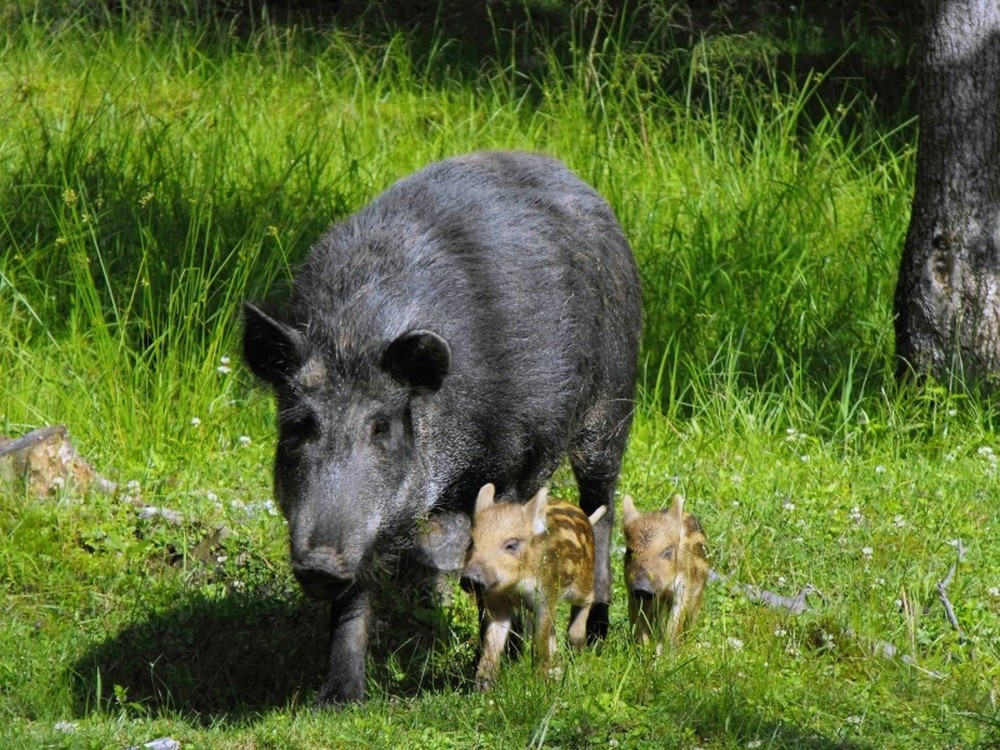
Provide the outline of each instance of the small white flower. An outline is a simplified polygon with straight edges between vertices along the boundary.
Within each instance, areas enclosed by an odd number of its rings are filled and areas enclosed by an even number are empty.
[[[745,746],[749,749],[759,748],[763,746],[763,740],[750,740]]]
[[[220,364],[224,366],[229,366],[231,361],[229,356],[223,355],[220,359]]]
[[[78,730],[78,723],[69,721],[60,721],[55,723],[53,728],[57,731],[67,733],[72,733]]]
[[[217,367],[216,370],[221,374],[227,374],[231,373],[231,368],[227,365],[224,364]]]
[[[894,526],[897,528],[904,528],[907,524],[906,519],[901,515],[896,515],[894,518]]]
[[[857,726],[863,723],[863,717],[857,715],[853,715],[846,718],[846,722]]]
[[[214,503],[218,502],[218,497],[215,493],[211,491],[206,491],[206,498],[210,501]]]
[[[805,454],[800,456],[800,460],[804,463],[809,463],[811,459],[809,455]]]
[[[741,639],[733,637],[728,637],[727,641],[729,645],[733,650],[738,651],[742,650],[744,646],[744,643]]]
[[[872,547],[867,546],[862,548],[861,552],[866,559],[871,559],[874,551]]]
[[[882,465],[877,465],[874,470],[878,474],[882,474],[886,472],[886,468]]]
[[[981,446],[977,451],[978,454],[982,456],[992,456],[994,453],[993,449],[989,446]]]
[[[250,445],[252,441],[250,436],[245,435],[241,435],[238,439],[239,443],[244,446]]]
[[[795,510],[796,506],[793,502],[789,501],[785,501],[782,506],[784,510],[791,512]]]
[[[778,579],[778,583],[782,585],[786,583],[786,579],[783,575],[779,575],[777,581]]]
[[[1000,598],[1000,587],[992,587],[987,590],[989,595],[995,598]]]
[[[199,417],[195,416],[191,419],[190,423],[192,426],[197,427],[201,425],[201,421]]]
[[[946,412],[949,417],[953,417],[957,416],[957,410],[955,409],[950,409]]]
[[[779,627],[774,630],[775,637],[782,638],[787,635],[787,630],[781,627]]]

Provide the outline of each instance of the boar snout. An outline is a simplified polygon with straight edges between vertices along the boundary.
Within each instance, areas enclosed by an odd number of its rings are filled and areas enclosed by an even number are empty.
[[[460,586],[465,591],[480,596],[489,588],[489,584],[488,577],[485,570],[478,566],[469,566],[464,570],[460,580]]]
[[[317,599],[338,599],[354,581],[356,566],[347,561],[343,554],[330,547],[321,547],[293,555],[292,567],[293,572],[306,594]]]
[[[636,599],[640,601],[649,601],[653,599],[656,592],[651,582],[648,577],[644,576],[632,581],[630,588],[630,594]]]

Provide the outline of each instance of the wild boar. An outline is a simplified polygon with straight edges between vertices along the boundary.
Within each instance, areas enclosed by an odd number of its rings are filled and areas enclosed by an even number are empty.
[[[607,511],[603,505],[589,517],[578,507],[548,496],[547,488],[543,488],[526,504],[495,502],[495,487],[488,483],[480,491],[477,498],[467,562],[460,580],[463,588],[476,594],[484,613],[480,660],[475,681],[480,690],[488,690],[498,676],[500,660],[510,634],[516,609],[522,607],[534,613],[533,655],[540,670],[548,666],[556,649],[554,623],[559,603],[564,601],[572,604],[567,639],[575,649],[583,648],[586,640],[586,621],[594,596],[594,537],[592,527]]]
[[[501,499],[525,503],[546,483],[563,456],[568,456],[579,486],[581,506],[588,514],[605,505],[609,512],[595,527],[595,600],[587,624],[588,636],[606,634],[611,593],[609,549],[613,495],[631,424],[641,323],[640,282],[631,249],[608,203],[564,166],[542,155],[490,151],[446,159],[396,183],[360,211],[332,228],[311,250],[296,274],[285,313],[269,315],[250,303],[244,305],[244,360],[254,373],[273,387],[277,402],[278,439],[274,469],[275,493],[287,518],[293,571],[307,595],[331,601],[332,619],[327,676],[318,700],[337,703],[363,699],[371,590],[404,554],[437,566],[460,565],[478,489],[491,481]],[[444,540],[430,539],[428,529],[444,529]]]
[[[625,562],[625,581],[629,599],[629,615],[632,631],[637,642],[645,644],[656,638],[658,651],[661,647],[665,625],[671,645],[676,645],[686,628],[691,626],[697,618],[710,569],[705,546],[706,538],[698,519],[690,513],[684,512],[684,499],[677,494],[670,508],[647,513],[639,513],[631,496],[625,496],[623,503],[624,534],[626,543]]]

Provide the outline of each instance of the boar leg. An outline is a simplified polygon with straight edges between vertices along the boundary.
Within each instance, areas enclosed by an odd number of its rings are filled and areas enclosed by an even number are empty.
[[[568,630],[568,640],[570,644],[574,649],[578,650],[582,649],[586,642],[586,626],[591,605],[589,602],[581,606],[575,606],[571,607],[570,620]]]
[[[366,590],[353,593],[331,603],[331,627],[327,679],[320,689],[318,699],[321,704],[340,704],[365,700],[365,659],[371,610],[370,595]]]
[[[612,594],[610,547],[614,518],[614,492],[628,440],[633,408],[631,397],[621,399],[620,394],[606,393],[585,416],[582,427],[574,437],[569,450],[570,461],[580,492],[580,506],[589,517],[602,505],[608,509],[593,527],[595,546],[594,599],[587,620],[587,638],[592,642],[607,637],[609,625],[609,610]]]
[[[513,613],[510,604],[505,602],[488,605],[483,607],[483,621],[480,659],[476,675],[476,689],[482,691],[489,691],[498,676],[501,656],[510,633]]]
[[[580,507],[589,516],[602,505],[607,507],[607,511],[593,527],[595,547],[594,574],[594,602],[589,610],[586,626],[587,639],[592,642],[606,637],[609,625],[609,609],[612,591],[610,550],[611,536],[614,520],[614,508],[613,497],[615,484],[617,480],[617,460],[615,470],[609,473],[591,473],[591,469],[583,467],[574,460],[572,463],[580,491]]]
[[[536,669],[546,669],[551,662],[552,656],[555,650],[555,634],[554,629],[555,611],[558,604],[558,597],[543,597],[540,592],[535,602],[535,617],[533,639],[533,653]]]
[[[670,620],[669,639],[672,646],[677,646],[685,628],[686,622],[687,608],[689,597],[686,585],[682,582],[677,582],[674,588],[674,596],[670,605],[669,616]]]

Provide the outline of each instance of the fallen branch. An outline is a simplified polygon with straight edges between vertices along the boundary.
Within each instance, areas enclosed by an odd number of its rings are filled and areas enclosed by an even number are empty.
[[[965,549],[961,539],[958,539],[954,542],[957,549],[957,557],[955,562],[951,566],[945,578],[937,584],[938,593],[945,610],[948,619],[954,629],[959,633],[963,632],[947,593],[947,589],[953,580],[957,570],[958,565],[964,561]]]
[[[750,601],[756,603],[760,603],[773,609],[782,610],[794,615],[799,615],[805,612],[808,608],[807,598],[809,594],[819,594],[819,590],[809,583],[795,597],[786,597],[773,592],[735,581],[729,577],[712,569],[709,573],[709,582],[720,581],[732,589],[736,590]]]
[[[712,569],[709,573],[709,582],[720,581],[732,590],[736,591],[744,596],[750,601],[793,615],[801,615],[810,609],[806,598],[811,594],[823,595],[811,584],[807,584],[795,597],[786,597],[764,589],[735,581],[731,578]],[[871,652],[884,658],[891,659],[899,658],[903,663],[918,670],[935,679],[942,679],[943,675],[937,671],[927,670],[918,665],[915,658],[908,654],[901,654],[896,646],[888,642],[880,640],[868,641],[850,628],[844,628],[842,632],[847,637],[861,643],[867,643]],[[954,565],[947,578],[938,587],[943,599],[948,600],[943,591],[950,583],[955,571]],[[959,541],[959,563],[964,552]],[[946,609],[950,609],[950,603],[946,603]]]

